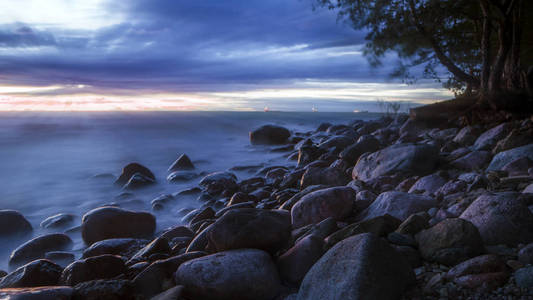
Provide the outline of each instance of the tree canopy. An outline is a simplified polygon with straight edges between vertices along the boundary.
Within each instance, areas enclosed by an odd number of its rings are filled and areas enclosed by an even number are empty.
[[[365,53],[372,64],[378,66],[386,53],[394,50],[400,58],[400,63],[393,75],[409,78],[409,71],[412,67],[423,66],[424,76],[438,79],[437,66],[444,66],[450,74],[444,86],[461,93],[486,95],[504,90],[524,90],[528,84],[527,68],[533,64],[533,25],[531,20],[533,16],[533,1],[525,0],[316,0],[319,6],[337,10],[340,18],[347,20],[354,28],[367,30]]]

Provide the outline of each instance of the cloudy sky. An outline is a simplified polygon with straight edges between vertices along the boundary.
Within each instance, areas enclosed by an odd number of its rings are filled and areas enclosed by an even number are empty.
[[[261,110],[266,106],[273,110],[309,111],[313,105],[321,111],[373,110],[376,100],[404,101],[406,106],[449,98],[450,94],[432,81],[420,81],[415,85],[407,86],[388,76],[394,66],[394,54],[388,55],[382,68],[372,69],[361,52],[365,33],[355,31],[345,24],[337,21],[336,12],[323,9],[313,10],[313,0],[131,0],[123,1],[91,0],[0,0],[3,4],[0,13],[0,110]]]

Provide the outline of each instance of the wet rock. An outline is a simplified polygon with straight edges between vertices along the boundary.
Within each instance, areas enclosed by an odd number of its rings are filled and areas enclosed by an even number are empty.
[[[193,216],[189,222],[189,225],[191,225],[197,222],[208,219],[211,219],[215,217],[215,212],[211,207],[207,207],[197,213],[194,217]]]
[[[487,171],[497,170],[501,170],[504,166],[511,162],[523,157],[526,157],[533,161],[533,144],[529,144],[524,146],[523,146],[504,151],[499,153],[495,155],[487,168]]]
[[[123,187],[124,189],[128,190],[132,190],[144,187],[155,183],[155,180],[143,174],[139,173],[135,173]]]
[[[42,287],[24,288],[4,289],[0,289],[0,299],[27,300],[70,300],[72,296],[73,289],[69,287],[57,286],[46,286]]]
[[[299,201],[304,196],[317,190],[323,189],[329,187],[325,185],[313,185],[305,188],[301,191],[292,196],[289,200],[285,201],[280,207],[280,209],[289,210],[291,210],[293,205]]]
[[[85,258],[107,254],[109,254],[127,257],[131,257],[146,245],[150,242],[144,239],[119,238],[117,239],[108,239],[97,242],[93,244],[88,248],[83,251],[83,258]]]
[[[250,140],[251,144],[256,145],[267,144],[265,145],[278,144],[285,144],[290,136],[289,130],[283,127],[274,125],[264,125],[250,132]]]
[[[39,259],[22,266],[11,273],[2,278],[0,282],[0,288],[17,288],[26,287],[49,286],[56,285],[60,276],[62,271],[61,267],[48,260],[43,259]]]
[[[62,213],[47,218],[40,223],[40,227],[45,228],[58,228],[66,226],[71,224],[74,220],[76,216],[72,214],[68,214]]]
[[[208,243],[208,239],[207,236],[210,229],[213,225],[214,224],[212,224],[207,227],[199,232],[192,240],[187,247],[185,253],[188,253],[198,251],[205,251]]]
[[[116,184],[122,186],[129,182],[134,174],[139,174],[148,179],[151,179],[151,181],[155,181],[156,180],[155,176],[149,169],[142,165],[138,163],[131,163],[127,165],[122,169],[122,172],[118,179],[115,182]]]
[[[516,271],[514,275],[515,281],[518,287],[530,289],[533,285],[533,266],[527,266]]]
[[[70,250],[73,244],[72,240],[67,235],[58,233],[54,234],[49,234],[37,237],[19,246],[12,252],[8,263],[13,266],[17,266],[40,258],[44,258],[46,253],[52,251],[57,251]]]
[[[136,299],[131,281],[127,280],[112,280],[105,279],[101,280],[96,280],[80,283],[74,287],[73,300],[134,300]]]
[[[309,186],[316,185],[320,185],[339,186],[346,185],[350,180],[349,178],[343,171],[336,168],[327,168],[311,167],[303,174],[300,185],[302,189],[304,189]]]
[[[448,181],[444,177],[437,173],[433,174],[422,177],[414,183],[414,185],[410,188],[409,193],[417,193],[425,195],[432,195]]]
[[[169,167],[168,171],[171,172],[179,171],[184,170],[191,170],[195,169],[194,165],[190,159],[186,154],[182,154],[177,160],[173,162],[173,164]]]
[[[412,214],[427,210],[437,205],[437,201],[433,197],[421,195],[411,194],[400,192],[390,191],[392,192],[385,192],[379,195],[375,201],[364,211],[358,215],[359,219],[367,220],[371,218],[388,214],[403,221],[408,218]]]
[[[324,253],[324,240],[320,237],[312,235],[308,235],[302,239],[278,258],[277,263],[279,273],[283,281],[291,284],[298,285],[303,279],[309,270],[314,264]]]
[[[339,151],[354,143],[354,139],[353,138],[341,135],[336,135],[338,136],[333,136],[328,138],[324,141],[319,144],[318,148],[325,150],[325,151],[331,148],[335,148],[340,149]]]
[[[227,206],[231,206],[237,204],[247,202],[253,200],[248,194],[241,192],[236,192],[231,198],[227,205]]]
[[[348,187],[334,187],[313,192],[302,197],[291,209],[292,225],[296,228],[304,226],[304,225],[317,223],[329,217],[331,217],[337,220],[341,220],[348,216],[352,211],[353,205],[355,200],[356,194],[354,190]]]
[[[320,156],[322,152],[316,147],[312,145],[305,145],[301,147],[300,147],[298,151],[297,167],[300,168],[305,166],[310,163],[314,161]]]
[[[397,229],[401,222],[401,221],[389,215],[384,215],[364,221],[348,225],[330,235],[325,239],[327,247],[331,247],[337,243],[351,236],[358,235],[364,233],[371,233],[377,236],[385,236]]]
[[[63,268],[70,264],[71,263],[75,260],[75,255],[69,252],[61,251],[53,251],[51,252],[47,252],[45,255],[45,259],[49,260],[59,265]]]
[[[179,237],[193,237],[195,233],[186,226],[179,225],[165,231],[163,231],[165,232],[159,236],[162,238],[164,238],[170,241],[174,238]]]
[[[483,251],[483,242],[477,228],[471,223],[465,220],[457,218],[445,219],[432,227],[417,234],[416,237],[419,244],[419,248],[422,255],[426,260],[437,262],[445,265],[452,266],[482,253]]]
[[[155,218],[152,214],[145,212],[136,212],[113,207],[101,207],[90,211],[83,216],[82,221],[82,237],[85,243],[89,245],[102,240],[114,238],[145,238],[153,235],[155,228]]]
[[[477,227],[485,244],[491,245],[504,244],[513,246],[519,243],[527,244],[533,241],[533,215],[522,201],[518,197],[517,193],[506,192],[492,195],[488,194],[480,196],[461,214],[460,218],[470,221]]]
[[[174,285],[173,278],[174,274],[180,265],[187,261],[200,257],[205,256],[206,252],[190,252],[163,260],[158,260],[151,264],[136,276],[133,280],[133,284],[137,292],[148,298],[153,296],[173,286]]]
[[[333,125],[330,123],[321,123],[316,130],[317,132],[321,132],[325,131],[331,126]]]
[[[138,251],[132,258],[132,260],[144,260],[148,259],[151,255],[156,254],[169,254],[171,251],[171,249],[166,238],[158,237],[143,248]]]
[[[24,235],[29,233],[32,231],[32,227],[30,223],[24,218],[24,216],[17,211],[13,210],[0,210],[0,237],[8,237],[18,235]]]
[[[233,173],[227,172],[217,172],[206,175],[199,183],[200,186],[207,190],[208,193],[213,195],[218,194],[225,190],[234,190],[238,189],[237,181],[237,177]]]
[[[79,283],[99,279],[111,279],[126,272],[127,269],[122,258],[118,256],[106,254],[106,255],[97,256],[79,260],[74,262],[65,268],[61,274],[60,283],[64,285],[69,285],[73,286]]]
[[[407,260],[380,238],[372,234],[361,234],[344,240],[328,251],[309,271],[303,281],[298,294],[297,300],[330,299],[341,299],[345,300],[356,299],[399,299],[408,285],[414,282],[415,276]]]
[[[348,147],[342,151],[339,155],[340,158],[346,161],[351,164],[355,164],[361,155],[367,152],[371,153],[379,150],[381,146],[380,142],[372,135],[365,135],[360,137],[356,143]]]
[[[236,299],[249,300],[265,300],[272,299],[277,295],[280,288],[280,282],[278,272],[268,253],[255,249],[239,249],[214,254],[194,259],[181,264],[177,270],[175,280],[177,284],[185,286],[184,293],[186,297],[194,299],[202,299],[231,300]]]
[[[387,175],[400,174],[404,176],[420,175],[424,175],[434,170],[438,162],[438,150],[435,146],[410,144],[393,145],[373,153],[362,155],[359,159],[353,170],[352,177],[356,179],[367,181],[380,176]]]
[[[469,170],[469,171],[473,170],[475,171],[484,169],[491,160],[493,155],[488,151],[474,151],[453,161],[449,163],[452,167],[464,170]]]
[[[271,252],[275,252],[286,244],[290,238],[291,228],[290,214],[283,210],[266,210],[250,208],[244,208],[230,210],[209,227],[207,234],[207,238],[209,242],[209,249],[216,251],[222,251],[241,248],[253,248],[260,249]]]
[[[179,182],[188,181],[196,178],[199,176],[196,172],[192,171],[185,171],[181,170],[183,171],[175,171],[168,175],[167,177],[167,181],[172,182]]]
[[[476,140],[473,146],[474,150],[492,150],[499,140],[505,138],[512,128],[512,123],[503,123],[486,131],[479,136]]]

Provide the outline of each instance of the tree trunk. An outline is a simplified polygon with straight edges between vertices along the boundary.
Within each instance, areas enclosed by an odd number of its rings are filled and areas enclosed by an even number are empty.
[[[489,3],[485,0],[480,0],[480,4],[482,12],[483,18],[482,28],[481,49],[482,67],[480,77],[480,94],[487,94],[489,89],[488,86],[491,65],[490,67],[491,56],[490,41],[492,28],[490,22],[490,8]]]
[[[513,10],[511,18],[512,20],[511,48],[504,69],[504,75],[506,79],[505,85],[508,90],[519,90],[525,87],[524,80],[520,66],[520,57],[522,30],[521,17],[523,4],[523,0],[519,0],[517,4],[515,9]]]

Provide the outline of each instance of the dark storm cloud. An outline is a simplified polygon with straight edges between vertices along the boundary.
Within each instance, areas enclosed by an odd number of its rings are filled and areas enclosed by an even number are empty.
[[[354,54],[364,42],[364,34],[354,31],[348,26],[337,23],[335,13],[327,10],[312,10],[312,0],[231,0],[227,1],[211,0],[184,0],[180,1],[158,0],[136,0],[131,1],[115,1],[107,6],[108,11],[126,13],[125,21],[119,24],[93,31],[59,29],[39,30],[32,29],[32,24],[5,25],[0,28],[0,57],[0,81],[5,83],[45,85],[50,84],[82,84],[111,89],[162,89],[166,91],[204,91],[238,89],[248,85],[282,85],[301,79],[341,80],[382,81],[388,70],[371,71],[361,54]],[[41,50],[30,53],[5,51],[15,47],[40,47],[53,47],[56,51]]]

